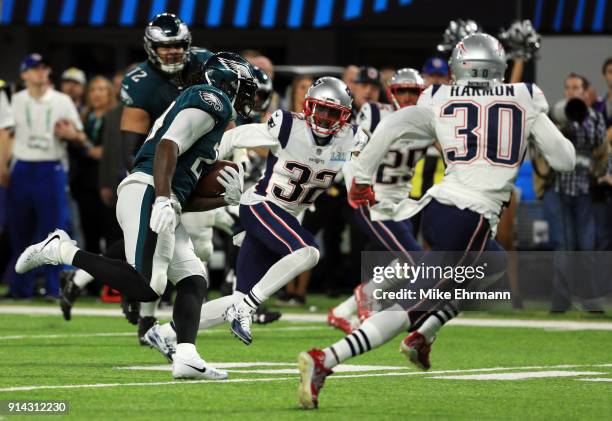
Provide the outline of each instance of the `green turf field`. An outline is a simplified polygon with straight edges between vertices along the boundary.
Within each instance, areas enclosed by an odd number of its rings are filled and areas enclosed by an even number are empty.
[[[223,382],[174,382],[163,358],[153,350],[139,346],[132,326],[119,317],[76,316],[72,322],[66,322],[58,316],[26,316],[2,314],[0,328],[0,399],[61,399],[69,401],[69,417],[76,419],[245,419],[431,419],[612,419],[612,330],[565,330],[555,329],[448,326],[440,333],[432,354],[432,371],[424,373],[413,370],[397,351],[401,336],[379,349],[347,362],[350,366],[328,379],[320,397],[320,409],[308,412],[299,409],[296,398],[297,377],[295,360],[298,353],[311,347],[328,345],[343,335],[320,323],[293,323],[285,322],[254,328],[255,343],[248,348],[232,337],[224,327],[199,335],[198,350],[208,361],[216,363],[251,363],[229,368],[231,380]],[[518,380],[485,380],[482,376],[512,376],[548,376]],[[452,379],[447,376],[481,376],[480,380]],[[157,368],[153,370],[129,369],[125,367]],[[27,390],[7,390],[19,387],[32,387]],[[19,418],[5,415],[4,419]]]

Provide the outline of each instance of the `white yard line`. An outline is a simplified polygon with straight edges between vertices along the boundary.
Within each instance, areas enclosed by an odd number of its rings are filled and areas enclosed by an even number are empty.
[[[513,319],[479,318],[466,318],[460,317],[450,321],[448,325],[459,326],[514,328],[527,328],[561,330],[595,330],[612,331],[612,322],[602,321],[541,320]],[[48,315],[61,317],[61,313],[58,307],[18,305],[0,306],[0,314]],[[123,317],[122,311],[118,308],[101,309],[97,308],[81,308],[77,307],[72,310],[75,316]],[[281,320],[291,322],[302,322],[325,323],[327,319],[326,315],[320,314],[306,314],[284,313]],[[157,316],[162,319],[171,317],[171,310],[164,310],[157,311]]]
[[[600,375],[607,374],[603,372],[581,371],[557,371],[518,372],[508,373],[482,374],[462,375],[438,376],[429,377],[433,379],[452,380],[474,380],[483,381],[487,380],[510,381],[538,378],[548,378],[569,377],[573,377],[587,375]]]
[[[115,332],[91,333],[57,334],[29,335],[14,335],[0,336],[0,341],[7,340],[38,339],[80,338],[91,337],[120,337],[133,336],[137,333],[133,332]],[[306,331],[327,330],[331,328],[324,326],[269,326],[265,327],[261,326],[255,326],[253,330],[257,332],[266,331]],[[215,328],[201,331],[197,334],[209,334],[228,331],[228,329]]]
[[[265,382],[282,381],[295,381],[299,378],[292,375],[292,377],[257,378],[230,379],[221,381],[203,380],[181,381],[153,382],[115,383],[80,384],[64,385],[46,385],[20,386],[4,388],[0,388],[0,392],[14,392],[40,390],[75,389],[87,389],[121,387],[156,386],[172,385],[177,384],[186,385],[206,383],[216,384],[239,383]],[[501,367],[474,369],[433,371],[427,372],[418,372],[414,371],[404,372],[376,373],[335,375],[328,378],[332,380],[339,379],[373,377],[417,376],[426,376],[434,374],[452,374],[457,373],[480,372],[541,369],[566,368],[591,367],[612,367],[612,364],[598,364],[594,365],[564,365],[542,366],[518,367]]]

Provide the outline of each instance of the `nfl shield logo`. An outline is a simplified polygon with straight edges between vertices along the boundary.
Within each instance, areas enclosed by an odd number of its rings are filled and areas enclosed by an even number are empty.
[[[318,148],[316,150],[316,155],[321,155],[322,151],[322,149]]]

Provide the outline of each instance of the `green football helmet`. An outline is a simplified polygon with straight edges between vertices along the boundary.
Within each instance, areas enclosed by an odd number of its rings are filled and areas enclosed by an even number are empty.
[[[257,88],[257,82],[255,77],[253,68],[248,61],[238,54],[229,52],[219,52],[211,56],[202,64],[203,70],[201,73],[206,83],[219,89],[226,93],[237,113],[244,118],[248,118],[254,107]]]
[[[268,75],[260,68],[256,66],[252,66],[257,85],[255,101],[253,110],[251,114],[252,117],[262,117],[267,111],[270,105],[272,99],[273,87],[272,82]]]
[[[144,48],[148,56],[149,61],[158,69],[167,74],[174,74],[182,70],[188,59],[188,51],[191,44],[191,34],[186,24],[173,14],[167,13],[160,13],[145,27],[144,44]],[[158,47],[178,46],[183,48],[182,59],[175,63],[164,63],[157,51]]]

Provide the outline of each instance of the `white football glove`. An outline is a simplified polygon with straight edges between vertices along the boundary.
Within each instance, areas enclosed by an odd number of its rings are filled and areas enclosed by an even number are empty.
[[[240,199],[243,192],[244,180],[244,171],[242,165],[238,164],[238,172],[233,167],[229,166],[224,167],[219,173],[217,180],[225,189],[224,201],[229,205],[237,205],[240,203]]]
[[[156,198],[153,207],[150,220],[150,227],[152,231],[158,234],[163,231],[168,231],[173,232],[175,227],[177,215],[177,203],[169,198],[167,197],[161,196]]]

